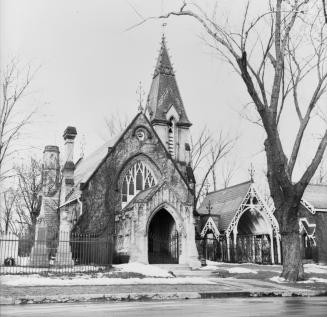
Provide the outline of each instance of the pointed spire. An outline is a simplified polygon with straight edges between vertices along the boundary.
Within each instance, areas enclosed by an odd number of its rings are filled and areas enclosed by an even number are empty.
[[[173,68],[171,64],[166,45],[166,39],[164,33],[162,36],[161,42],[161,46],[160,51],[155,69],[153,77],[154,78],[159,74],[170,75],[174,76],[174,72]]]
[[[182,126],[190,127],[191,123],[188,119],[178,88],[174,72],[168,53],[165,36],[163,33],[161,40],[161,46],[155,69],[151,86],[147,100],[146,111],[149,115],[150,121],[153,123],[168,123],[167,113],[172,106],[177,114],[178,118],[177,125]]]

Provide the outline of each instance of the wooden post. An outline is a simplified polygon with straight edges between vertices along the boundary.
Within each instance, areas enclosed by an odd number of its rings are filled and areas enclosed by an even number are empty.
[[[254,264],[255,262],[255,237],[256,236],[252,235],[252,254],[253,260],[252,258]]]
[[[226,234],[226,238],[227,252],[227,259],[229,263],[230,261],[230,246],[229,235]]]
[[[281,248],[279,236],[276,235],[277,249],[278,264],[281,264]]]
[[[273,232],[271,232],[270,236],[271,244],[270,242],[271,259],[271,263],[274,264],[275,264],[274,255],[274,246],[273,242],[274,238],[273,236]]]
[[[237,230],[237,226],[235,226],[233,232],[233,240],[234,256],[234,262],[237,262],[237,232],[238,234]]]

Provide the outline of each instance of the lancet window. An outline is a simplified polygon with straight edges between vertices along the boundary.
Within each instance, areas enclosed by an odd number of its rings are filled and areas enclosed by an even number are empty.
[[[168,151],[171,155],[173,158],[175,155],[175,121],[174,117],[171,117],[169,121],[168,134]]]
[[[143,190],[151,187],[155,185],[156,181],[152,172],[147,165],[146,165],[141,161],[137,161],[127,172],[124,177],[122,184],[121,194],[122,202],[122,208],[139,192]]]

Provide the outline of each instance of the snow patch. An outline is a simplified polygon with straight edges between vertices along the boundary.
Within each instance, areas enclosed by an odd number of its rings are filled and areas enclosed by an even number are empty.
[[[271,277],[270,280],[276,283],[285,283],[286,281],[285,279],[279,276],[273,276],[275,277]]]
[[[229,273],[237,273],[244,274],[248,273],[257,274],[257,271],[252,269],[245,268],[239,267],[232,267],[234,268],[229,268],[227,269]]]
[[[304,267],[305,272],[308,273],[327,274],[327,266],[320,265],[316,264],[305,264]]]
[[[84,276],[74,277],[69,279],[65,278],[53,277],[52,278],[42,277],[38,275],[20,276],[16,276],[9,275],[1,277],[1,283],[5,285],[14,286],[68,286],[77,285],[81,286],[86,285],[119,285],[152,284],[195,284],[216,284],[215,282],[202,278],[197,277],[183,278],[131,278],[127,279],[102,277],[96,278],[92,278],[89,276]]]
[[[157,266],[143,264],[141,263],[133,262],[131,263],[121,264],[117,265],[113,265],[113,267],[117,270],[121,272],[130,272],[142,274],[146,276],[153,277],[172,277],[172,275],[165,270]]]

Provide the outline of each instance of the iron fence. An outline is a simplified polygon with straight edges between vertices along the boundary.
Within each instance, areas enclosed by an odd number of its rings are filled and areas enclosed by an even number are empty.
[[[109,269],[112,263],[113,244],[110,237],[100,237],[90,234],[72,234],[68,232],[59,232],[55,234],[37,234],[35,238],[16,235],[12,233],[4,234],[0,234],[0,274],[28,274],[52,272],[57,273],[86,272],[91,272],[104,271]]]
[[[212,261],[238,263],[246,263],[269,264],[273,263],[271,256],[271,243],[269,235],[239,235],[235,245],[231,236],[227,244],[226,238],[219,239],[219,241],[213,237],[207,236],[198,240],[199,250],[201,257]],[[274,263],[278,263],[278,256],[276,239],[274,238],[273,244],[274,250]]]

